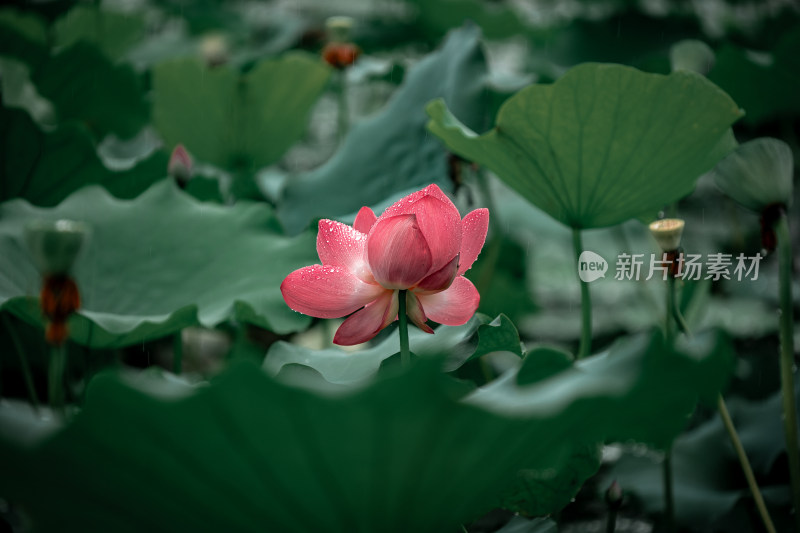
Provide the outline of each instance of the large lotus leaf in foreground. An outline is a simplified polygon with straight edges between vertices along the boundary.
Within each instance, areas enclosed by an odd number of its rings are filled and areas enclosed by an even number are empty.
[[[119,201],[99,187],[89,187],[74,193],[56,207],[49,209],[35,207],[20,199],[0,204],[0,306],[33,324],[41,321],[37,298],[41,281],[25,244],[24,227],[32,220],[75,219],[91,224],[92,233],[73,270],[82,296],[82,308],[70,323],[71,339],[86,346],[105,347],[129,345],[160,337],[190,325],[213,326],[229,319],[237,319],[283,333],[301,329],[310,320],[286,308],[279,290],[280,281],[291,271],[315,260],[314,236],[307,234],[291,239],[281,235],[269,208],[262,204],[241,203],[231,207],[198,202],[177,189],[171,181],[161,181],[132,201]]]
[[[453,396],[453,379],[441,373],[439,358],[426,357],[402,372],[384,373],[363,386],[333,390],[318,377],[296,387],[272,379],[250,363],[234,364],[208,386],[199,387],[186,397],[163,396],[172,387],[166,382],[148,384],[162,389],[162,398],[133,388],[117,375],[103,375],[90,382],[84,407],[64,429],[44,439],[32,438],[18,418],[16,431],[0,433],[0,495],[24,505],[40,531],[79,532],[268,531],[364,532],[381,531],[446,532],[484,512],[522,464],[559,468],[573,447],[609,438],[625,439],[679,432],[698,395],[712,393],[710,375],[724,373],[729,352],[706,347],[689,355],[665,349],[659,337],[640,336],[533,385],[518,387],[514,373],[466,396]],[[6,426],[15,409],[8,403],[0,409],[0,429]],[[149,380],[139,375],[140,388]]]
[[[432,99],[442,96],[470,127],[480,127],[484,121],[488,103],[486,61],[480,42],[481,29],[474,25],[467,25],[450,33],[440,49],[428,55],[410,69],[403,84],[379,113],[355,123],[339,148],[329,161],[313,171],[293,177],[287,181],[279,206],[278,215],[288,232],[302,231],[315,218],[344,216],[356,212],[364,205],[377,205],[388,197],[433,183],[444,184],[448,174],[447,152],[438,140],[428,135],[425,129],[426,117],[422,107]]]
[[[242,170],[254,170],[275,162],[304,133],[309,113],[327,82],[331,70],[321,61],[298,52],[261,62],[245,75],[227,65],[214,68],[208,67],[199,58],[183,58],[165,61],[153,68],[153,122],[168,146],[173,147],[181,142],[197,158],[224,168]]]
[[[682,71],[668,75],[648,74],[626,66],[588,63],[575,67],[552,85],[534,85],[520,91],[501,107],[494,130],[479,136],[462,124],[440,100],[429,103],[427,110],[432,119],[427,127],[456,153],[489,168],[526,199],[566,225],[575,228],[592,228],[613,225],[643,214],[653,215],[665,205],[689,193],[700,175],[708,170],[735,145],[728,127],[743,114],[726,93],[698,74]]]

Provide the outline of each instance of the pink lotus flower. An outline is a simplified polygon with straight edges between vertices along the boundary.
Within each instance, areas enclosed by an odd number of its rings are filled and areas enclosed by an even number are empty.
[[[476,289],[463,275],[472,265],[483,247],[488,227],[489,214],[486,208],[472,211],[462,219],[456,207],[435,184],[395,202],[378,218],[368,206],[360,210],[352,227],[332,220],[320,220],[317,241],[317,250],[322,264],[305,267],[288,274],[280,287],[288,307],[305,314],[320,318],[336,318],[350,315],[336,332],[333,342],[342,345],[359,344],[372,338],[397,318],[399,308],[398,293],[405,289],[408,317],[423,331],[434,333],[426,323],[428,319],[446,325],[462,325],[472,317],[481,299]]]

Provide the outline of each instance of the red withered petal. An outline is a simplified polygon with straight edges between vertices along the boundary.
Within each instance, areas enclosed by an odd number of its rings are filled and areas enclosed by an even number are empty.
[[[42,312],[50,321],[63,322],[80,307],[80,296],[78,288],[76,284],[68,275],[59,274],[45,277],[43,286],[40,295],[40,304]]]
[[[431,251],[420,229],[415,215],[400,215],[386,218],[381,217],[373,226],[367,238],[367,256],[370,269],[375,278],[383,287],[393,289],[406,289],[412,287],[427,274],[432,264]]]
[[[432,294],[421,294],[417,295],[427,318],[435,322],[447,325],[455,326],[464,324],[473,316],[478,307],[480,300],[479,292],[470,281],[460,276],[455,278],[451,286],[446,290]]]
[[[347,318],[337,330],[333,342],[339,345],[353,345],[365,342],[373,338],[380,331],[396,319],[399,307],[397,291],[386,290],[377,299]]]
[[[320,318],[338,318],[352,313],[376,299],[385,290],[378,285],[366,283],[352,274],[345,267],[314,265],[296,270],[286,277],[280,287],[284,299],[289,307],[304,314]]]

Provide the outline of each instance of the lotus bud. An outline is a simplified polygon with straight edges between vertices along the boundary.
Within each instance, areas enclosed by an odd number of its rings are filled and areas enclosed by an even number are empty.
[[[193,162],[191,156],[182,144],[178,144],[173,150],[168,163],[168,174],[175,179],[180,187],[184,188],[192,176]]]
[[[217,67],[227,63],[230,57],[230,52],[228,40],[223,34],[217,33],[210,33],[203,37],[200,44],[200,54],[209,67]]]
[[[43,275],[55,275],[68,273],[90,232],[89,226],[85,223],[67,220],[46,221],[42,220],[29,223],[25,229],[26,239],[35,264]]]
[[[685,223],[683,219],[663,219],[652,222],[648,228],[663,252],[672,252],[679,249],[682,235]]]
[[[715,55],[712,49],[705,43],[699,40],[687,39],[679,42],[671,47],[669,55],[672,68],[673,71],[683,70],[696,72],[702,75],[706,75],[710,71],[714,64],[715,60]]]
[[[761,214],[767,207],[775,204],[789,206],[792,198],[793,176],[793,157],[790,147],[784,141],[766,137],[752,140],[740,145],[717,164],[713,171],[716,185],[727,195],[744,206]]]
[[[620,486],[615,479],[608,488],[605,493],[605,499],[606,503],[610,509],[617,510],[621,507],[623,499],[623,494]]]

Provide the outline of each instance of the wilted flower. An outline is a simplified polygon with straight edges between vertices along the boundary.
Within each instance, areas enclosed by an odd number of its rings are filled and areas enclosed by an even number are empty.
[[[368,206],[361,209],[352,226],[330,220],[320,220],[317,241],[317,250],[322,264],[301,268],[288,275],[281,285],[283,297],[291,309],[319,318],[336,318],[350,315],[335,333],[334,344],[351,345],[366,342],[397,318],[399,307],[399,290],[406,290],[407,315],[421,329],[429,333],[434,331],[425,323],[428,319],[446,325],[460,325],[466,323],[477,309],[480,297],[472,283],[463,276],[478,256],[484,244],[488,227],[489,214],[486,208],[472,211],[462,219],[456,207],[436,185],[431,185],[396,202],[378,218]]]
[[[337,16],[331,17],[326,21],[326,28],[328,35],[328,41],[321,53],[324,60],[333,67],[339,69],[343,69],[352,65],[361,53],[360,48],[351,41],[350,34],[355,21],[349,17]]]
[[[90,231],[88,226],[81,222],[65,220],[55,221],[35,221],[26,225],[26,238],[35,263],[43,276],[43,284],[40,296],[40,305],[42,313],[47,320],[46,339],[51,344],[62,345],[68,337],[67,320],[81,305],[79,289],[69,272]]]

